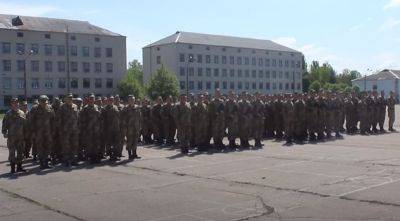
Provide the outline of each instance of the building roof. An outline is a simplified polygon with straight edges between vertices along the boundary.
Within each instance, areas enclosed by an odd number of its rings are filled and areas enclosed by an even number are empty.
[[[364,80],[381,80],[396,79],[400,79],[400,70],[385,69],[383,70],[378,72],[378,73],[370,75],[353,80],[353,81]]]
[[[121,35],[99,27],[91,24],[87,21],[71,20],[40,17],[21,16],[13,15],[0,14],[0,29],[19,30],[39,31],[48,32],[59,32],[66,33],[68,27],[68,33],[87,34],[102,35],[117,36],[121,36]]]
[[[241,48],[260,49],[265,50],[280,51],[295,52],[300,53],[298,51],[276,43],[270,40],[265,40],[249,38],[236,37],[230,36],[216,35],[186,32],[177,31],[176,33],[153,43],[144,47],[150,47],[160,45],[170,44],[175,43],[182,43],[193,44],[208,45],[221,46]]]

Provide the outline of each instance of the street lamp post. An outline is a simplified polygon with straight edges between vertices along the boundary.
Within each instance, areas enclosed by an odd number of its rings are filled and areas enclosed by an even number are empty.
[[[192,56],[194,55],[189,55],[188,62],[187,60],[186,73],[186,96],[189,96],[189,63],[191,63],[195,61],[194,57]]]
[[[31,49],[27,55],[25,56],[23,62],[24,60],[24,97],[25,101],[28,101],[27,92],[27,67],[26,62],[27,64],[27,58],[33,54],[35,52]],[[24,53],[23,51],[19,51],[17,52],[19,55],[23,55]]]

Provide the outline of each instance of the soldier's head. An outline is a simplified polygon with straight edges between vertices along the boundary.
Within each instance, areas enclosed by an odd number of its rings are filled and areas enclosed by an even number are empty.
[[[187,102],[187,96],[185,94],[181,94],[180,97],[180,103],[183,104]]]
[[[394,96],[394,92],[392,91],[390,91],[390,97],[393,98]]]
[[[95,101],[95,104],[99,106],[103,105],[102,104],[102,98],[101,97],[97,97]]]
[[[168,97],[167,95],[166,102],[167,104],[171,104],[173,101],[173,99],[171,95],[169,95]]]
[[[133,105],[135,104],[135,100],[136,100],[134,96],[133,95],[129,95],[128,98],[128,105],[132,106]]]
[[[12,98],[10,104],[11,109],[14,110],[18,110],[19,109],[19,105],[18,98]]]
[[[69,105],[71,105],[73,101],[73,96],[70,92],[70,94],[67,94],[66,98],[65,96],[65,103]]]
[[[217,88],[215,92],[215,98],[220,98],[221,96],[221,92],[219,88]]]
[[[120,98],[121,97],[117,94],[118,95],[115,95],[114,99],[114,103],[117,105],[119,105],[121,101]]]
[[[201,94],[199,94],[198,97],[198,102],[203,103],[204,103],[205,99],[205,96]]]
[[[86,101],[88,105],[94,105],[95,101],[95,97],[94,94],[90,94],[87,98]]]
[[[44,106],[48,104],[48,97],[45,95],[41,95],[39,98],[39,104],[40,106]]]
[[[113,105],[114,103],[114,95],[113,97],[112,95],[108,97],[107,102],[108,105]]]
[[[161,96],[158,96],[156,100],[156,103],[159,105],[163,103],[163,100]]]
[[[27,112],[28,110],[28,106],[27,101],[23,100],[25,101],[23,101],[20,103],[20,107],[22,111]]]
[[[228,96],[229,100],[234,100],[235,98],[235,92],[234,91],[230,91],[229,94],[229,98]]]

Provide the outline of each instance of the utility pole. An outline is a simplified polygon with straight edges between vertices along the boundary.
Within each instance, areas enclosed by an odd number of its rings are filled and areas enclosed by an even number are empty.
[[[70,93],[70,59],[69,55],[70,57],[69,48],[69,31],[68,26],[69,25],[65,24],[66,28],[66,48],[65,53],[66,51],[66,58],[67,74],[67,93]]]

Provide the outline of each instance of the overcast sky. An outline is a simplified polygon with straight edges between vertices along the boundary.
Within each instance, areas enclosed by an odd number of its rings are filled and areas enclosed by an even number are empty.
[[[265,39],[269,39],[298,50],[304,53],[307,61],[316,60],[323,62],[327,61],[331,63],[337,71],[347,68],[359,70],[363,74],[368,74],[367,69],[375,70],[385,68],[400,69],[400,0],[294,0],[248,0],[244,1],[226,0],[203,0],[199,1],[179,0],[117,0],[113,1],[105,0],[70,0],[66,1],[42,0],[0,0],[0,13],[86,20],[93,24],[127,36],[127,48],[128,60],[142,59],[142,47],[152,42],[172,34],[178,30],[185,31],[246,37]]]

